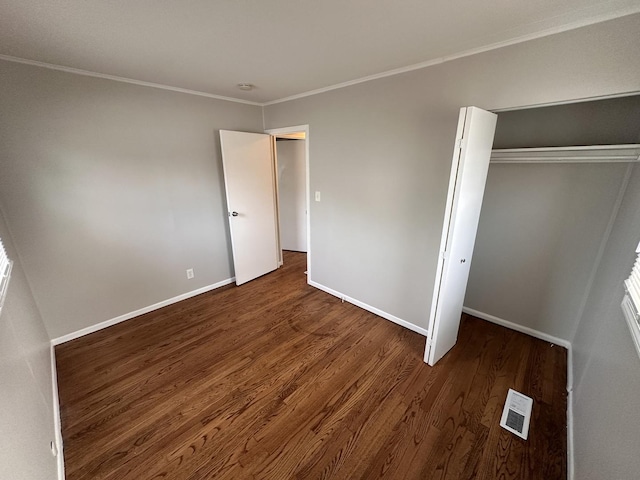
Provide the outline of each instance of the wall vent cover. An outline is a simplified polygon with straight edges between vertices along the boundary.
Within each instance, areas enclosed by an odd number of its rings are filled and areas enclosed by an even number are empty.
[[[531,414],[533,403],[533,399],[512,389],[509,389],[506,401],[504,407],[500,423],[503,428],[526,440],[528,436]]]

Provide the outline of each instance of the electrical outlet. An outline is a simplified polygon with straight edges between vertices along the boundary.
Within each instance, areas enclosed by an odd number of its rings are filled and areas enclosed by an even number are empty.
[[[194,277],[194,272],[193,268],[191,268],[186,270],[187,279],[193,279]]]
[[[316,191],[315,194],[315,200],[316,202],[320,202],[321,200],[321,193],[320,191]]]

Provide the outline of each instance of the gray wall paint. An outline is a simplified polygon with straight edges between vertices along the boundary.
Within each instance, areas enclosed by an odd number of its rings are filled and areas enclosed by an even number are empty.
[[[637,400],[640,396],[640,362],[620,307],[623,294],[623,280],[629,276],[635,257],[635,250],[640,240],[640,169],[636,166],[634,170],[612,231],[583,316],[579,324],[573,343],[574,375],[574,387],[573,400],[576,474],[574,478],[582,480],[619,479],[636,479],[640,470],[640,457],[637,452],[640,441],[640,416],[637,411]]]
[[[638,142],[638,125],[640,125],[640,95],[530,109],[503,112],[499,114],[493,148],[509,148],[613,144],[632,144]]]
[[[0,199],[24,263],[24,267],[50,336],[55,338],[233,276],[217,129],[221,128],[262,132],[261,108],[0,61]],[[184,271],[194,267],[195,279],[188,281]]]
[[[464,306],[570,341],[573,337],[579,314],[599,250],[612,215],[627,169],[627,164],[561,164],[555,165],[533,164],[495,164],[490,167]]]
[[[267,129],[309,123],[311,191],[321,190],[322,203],[311,202],[311,279],[426,329],[433,284],[458,111],[461,106],[474,105],[487,109],[508,108],[640,90],[640,63],[635,61],[640,43],[640,14],[460,59],[432,67],[266,107],[265,116]]]
[[[49,442],[55,440],[52,387],[52,378],[49,339],[37,308],[3,217],[0,212],[0,235],[9,256],[14,262],[9,288],[0,317],[0,433],[0,479],[53,480],[57,475],[57,461],[51,454]]]

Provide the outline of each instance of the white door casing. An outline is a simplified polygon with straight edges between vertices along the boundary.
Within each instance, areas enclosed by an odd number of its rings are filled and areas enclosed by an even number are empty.
[[[497,115],[475,107],[463,107],[460,112],[454,152],[435,282],[424,361],[432,366],[445,355],[456,343],[464,299],[485,187],[497,119]]]
[[[240,285],[278,268],[277,222],[274,167],[270,136],[265,134],[251,133],[221,130],[220,135],[224,175],[236,284]]]

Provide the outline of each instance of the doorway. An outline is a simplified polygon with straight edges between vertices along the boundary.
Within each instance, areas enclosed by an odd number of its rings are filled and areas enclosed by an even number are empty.
[[[289,127],[265,130],[272,138],[275,176],[278,219],[278,235],[280,263],[284,262],[283,251],[306,252],[307,262],[307,281],[310,277],[311,252],[310,231],[310,199],[309,176],[309,125],[301,125]]]
[[[280,246],[282,250],[307,253],[306,198],[306,175],[304,147],[305,139],[276,138],[275,146],[276,176],[277,181],[279,228]]]
[[[309,170],[308,125],[278,129],[261,133],[220,130],[220,138],[232,250],[236,284],[240,285],[275,270],[283,263],[278,186],[277,138],[305,142],[297,147],[300,156],[288,160],[297,164],[287,173],[295,173],[286,183],[295,183],[292,196],[294,200],[282,198],[287,202],[295,201],[293,220],[294,228],[302,226],[294,234],[296,239],[294,244],[287,243],[288,249],[293,245],[295,251],[306,256],[307,269],[304,273],[309,274],[310,237],[309,233]]]

